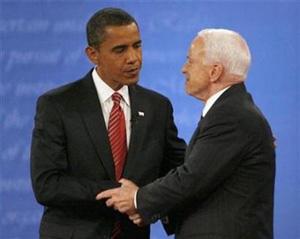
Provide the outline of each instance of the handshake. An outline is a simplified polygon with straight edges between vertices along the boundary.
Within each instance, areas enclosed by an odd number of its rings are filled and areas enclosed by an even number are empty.
[[[120,212],[128,215],[130,220],[135,224],[139,226],[144,226],[143,220],[137,210],[134,204],[135,196],[135,195],[138,190],[138,186],[129,180],[125,179],[121,179],[119,182],[121,183],[121,187],[107,190],[100,193],[96,196],[96,200],[101,200],[106,199],[106,204],[108,207],[112,207]]]

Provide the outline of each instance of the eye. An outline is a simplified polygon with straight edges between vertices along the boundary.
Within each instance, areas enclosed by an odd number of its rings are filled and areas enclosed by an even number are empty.
[[[119,54],[125,51],[125,47],[118,47],[114,49],[113,48],[113,52]]]
[[[137,48],[135,49],[141,48],[141,42],[139,42],[133,45],[135,46],[132,47]]]
[[[139,40],[135,42],[134,42],[132,46],[133,46],[133,48],[137,49],[141,48],[142,44],[142,42],[143,41]]]
[[[124,52],[124,50],[125,52],[128,46],[124,45],[117,45],[119,46],[114,46],[116,47],[112,48],[112,52],[116,54],[120,54]]]

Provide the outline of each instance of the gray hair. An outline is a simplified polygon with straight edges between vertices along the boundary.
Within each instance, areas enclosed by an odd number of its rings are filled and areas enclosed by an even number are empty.
[[[250,65],[251,59],[251,54],[247,43],[242,36],[235,32],[230,30],[222,29],[205,29],[197,33],[198,37],[202,37],[204,41],[205,54],[204,63],[209,64],[213,64],[217,62],[222,63],[225,69],[228,73],[234,74],[240,76],[243,80],[247,77],[247,73]]]

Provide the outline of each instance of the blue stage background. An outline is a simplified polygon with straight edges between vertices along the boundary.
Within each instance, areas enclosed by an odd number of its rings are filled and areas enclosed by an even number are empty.
[[[144,62],[140,84],[156,90],[168,96],[174,104],[175,118],[181,135],[188,141],[198,120],[203,105],[184,93],[184,79],[181,73],[181,67],[185,60],[190,42],[200,29],[208,27],[220,27],[233,29],[241,33],[247,40],[252,51],[253,63],[246,83],[255,100],[271,123],[277,142],[277,168],[275,206],[275,239],[300,239],[300,176],[299,138],[300,134],[299,119],[299,61],[300,5],[298,1],[174,1],[168,0],[143,1],[49,0],[0,0],[0,95],[1,99],[0,116],[0,239],[38,239],[38,227],[42,209],[35,201],[31,187],[29,169],[29,158],[31,135],[36,100],[39,95],[48,90],[81,77],[92,67],[85,56],[85,25],[90,16],[98,9],[108,6],[120,7],[130,12],[139,21],[143,42]],[[167,238],[159,223],[152,227],[151,239]]]

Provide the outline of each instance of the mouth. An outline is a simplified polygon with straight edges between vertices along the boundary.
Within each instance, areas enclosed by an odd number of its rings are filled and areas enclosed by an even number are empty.
[[[138,75],[140,71],[140,69],[141,68],[138,67],[134,68],[128,69],[124,71],[125,75],[129,76],[130,77],[134,77]]]

